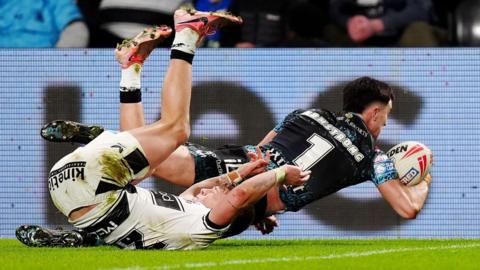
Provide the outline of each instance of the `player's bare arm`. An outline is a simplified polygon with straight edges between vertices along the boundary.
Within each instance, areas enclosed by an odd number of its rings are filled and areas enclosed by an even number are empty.
[[[212,209],[209,216],[210,221],[218,225],[225,225],[230,224],[233,219],[241,209],[252,205],[265,195],[270,189],[284,184],[289,185],[296,186],[304,184],[310,177],[310,171],[302,171],[299,167],[290,165],[285,165],[279,168],[259,174],[243,182],[228,193],[225,198],[226,203],[218,204],[214,207]]]
[[[406,219],[414,219],[423,207],[426,201],[429,192],[429,188],[431,181],[431,176],[429,173],[420,183],[414,186],[407,186],[403,184],[397,179],[388,181],[377,186],[382,196],[400,216]]]
[[[180,196],[181,196],[187,199],[191,199],[197,195],[200,191],[202,189],[212,188],[218,186],[229,190],[233,188],[240,183],[245,179],[250,176],[258,174],[264,172],[269,160],[270,156],[266,155],[264,158],[259,148],[257,146],[257,153],[249,153],[251,160],[250,162],[243,164],[237,169],[231,172],[199,182],[193,185],[183,192]]]

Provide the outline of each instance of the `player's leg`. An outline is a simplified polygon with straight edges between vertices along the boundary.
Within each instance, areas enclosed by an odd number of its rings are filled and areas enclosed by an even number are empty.
[[[195,162],[194,158],[186,146],[180,146],[166,159],[157,166],[154,172],[155,176],[160,178],[173,184],[185,187],[189,187],[194,183],[195,175]]]
[[[156,46],[171,34],[172,28],[165,26],[147,27],[134,38],[125,40],[115,48],[115,57],[121,66],[120,97],[121,104],[120,109],[120,130],[127,130],[139,127],[144,125],[143,105],[141,102],[141,86],[140,82],[141,70],[144,62]],[[85,144],[90,142],[104,131],[103,127],[96,125],[86,125],[72,121],[56,120],[46,124],[41,130],[41,136],[48,141],[57,142],[75,142]]]
[[[148,27],[132,39],[127,39],[117,46],[115,52],[115,56],[121,67],[120,96],[120,130],[123,131],[145,126],[144,117],[143,105],[141,101],[141,71],[144,62],[161,41],[170,36],[172,29],[166,26],[158,26],[156,27]]]
[[[155,175],[160,178],[177,185],[188,187],[195,183],[202,181],[206,179],[218,176],[236,169],[242,164],[248,162],[247,150],[244,146],[228,145],[218,149],[213,150],[197,144],[192,143],[188,143],[184,146],[181,146],[157,167],[155,171]]]
[[[172,45],[171,58],[164,80],[162,93],[161,112],[161,119],[153,124],[142,127],[129,131],[139,142],[143,149],[151,168],[155,168],[173,152],[177,147],[186,142],[190,133],[189,120],[189,110],[191,94],[192,78],[192,63],[195,51],[201,40],[204,36],[211,33],[217,28],[228,22],[241,23],[241,19],[224,13],[213,13],[199,12],[192,10],[185,10],[181,9],[176,11],[174,17],[176,34],[175,39]]]
[[[197,182],[222,174],[226,170],[225,160],[216,152],[195,144],[189,144],[180,146],[165,160],[155,169],[154,175],[173,184],[188,187]],[[94,139],[104,131],[104,127],[97,125],[87,125],[73,121],[61,120],[56,120],[46,124],[41,131],[41,135],[45,140],[53,142],[67,142],[87,144]],[[230,160],[242,160],[242,155]]]

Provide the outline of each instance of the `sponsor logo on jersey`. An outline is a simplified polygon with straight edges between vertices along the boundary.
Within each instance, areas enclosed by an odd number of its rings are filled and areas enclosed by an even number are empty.
[[[159,191],[150,191],[152,194],[154,198],[154,203],[159,206],[168,208],[181,211],[184,211],[183,205],[180,202],[176,196],[165,192]]]
[[[276,164],[277,166],[281,166],[287,164],[287,163],[280,152],[278,150],[271,148],[273,149],[268,150],[268,151],[270,154],[270,160]]]
[[[346,123],[364,137],[367,138],[369,135],[369,133],[363,129],[359,127],[353,122],[352,123],[351,119],[353,116],[353,114],[352,113],[348,113],[344,116],[346,116],[345,123]],[[348,116],[349,115],[351,116]]]
[[[86,162],[82,161],[80,162],[71,162],[66,164],[60,168],[55,170],[51,171],[49,175],[48,184],[49,190],[52,191],[59,187],[60,185],[68,180],[74,181],[79,180],[85,180],[85,171],[84,173]]]
[[[310,118],[318,123],[327,130],[332,137],[343,145],[346,149],[354,158],[357,162],[361,162],[364,158],[364,156],[359,150],[345,134],[340,130],[328,122],[325,118],[321,116],[317,113],[312,111],[306,111],[301,114]]]

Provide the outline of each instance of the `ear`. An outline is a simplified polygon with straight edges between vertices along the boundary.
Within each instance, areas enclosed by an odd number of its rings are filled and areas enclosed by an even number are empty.
[[[377,116],[379,111],[380,111],[379,107],[375,105],[370,105],[365,111],[363,115],[364,115],[364,121],[368,123],[369,122],[376,119],[376,115]]]
[[[372,118],[375,122],[376,120],[378,115],[380,111],[380,110],[379,106],[375,105],[374,107],[373,105],[372,112],[373,115]]]

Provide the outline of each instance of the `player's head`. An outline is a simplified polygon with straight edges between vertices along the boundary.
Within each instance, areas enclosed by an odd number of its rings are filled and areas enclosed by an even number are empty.
[[[228,192],[228,189],[217,186],[216,186],[212,188],[205,188],[201,189],[199,193],[195,196],[195,201],[197,201],[201,203],[207,207],[208,208],[212,208],[219,203],[225,201],[225,197]]]
[[[254,224],[255,220],[255,211],[254,207],[250,206],[251,207],[246,207],[242,209],[240,209],[235,218],[231,223],[227,231],[222,234],[222,238],[226,238],[237,235],[243,232],[248,229],[250,225]]]
[[[392,103],[394,99],[393,89],[387,84],[378,80],[368,77],[361,77],[348,83],[343,90],[343,111],[352,112],[360,114],[365,122],[370,132],[375,139],[378,137],[382,129],[386,124],[388,116],[392,108]]]

